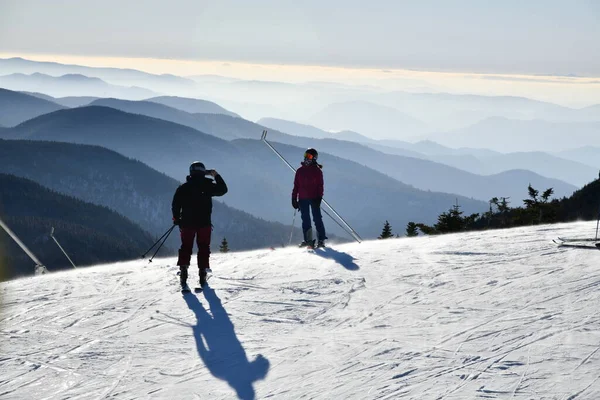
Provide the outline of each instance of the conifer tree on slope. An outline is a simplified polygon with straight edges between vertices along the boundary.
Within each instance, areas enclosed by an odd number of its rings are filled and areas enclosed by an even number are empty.
[[[391,238],[394,236],[392,232],[392,229],[390,223],[386,220],[384,227],[381,234],[378,238],[379,239],[384,239]]]

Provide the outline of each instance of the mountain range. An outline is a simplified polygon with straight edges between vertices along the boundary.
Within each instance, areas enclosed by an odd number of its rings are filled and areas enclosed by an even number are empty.
[[[536,151],[557,152],[576,147],[587,145],[600,146],[600,121],[582,122],[552,122],[541,120],[517,120],[500,117],[490,117],[471,126],[456,130],[428,135],[428,138],[436,142],[453,147],[483,147],[502,152]]]
[[[519,171],[505,170],[491,176],[482,176],[457,169],[426,159],[417,159],[396,155],[386,154],[356,143],[331,139],[308,139],[273,131],[270,136],[274,141],[300,147],[316,147],[321,151],[351,160],[355,160],[359,163],[419,189],[451,193],[486,201],[502,192],[501,196],[526,199],[528,183],[538,187],[553,187],[557,196],[569,196],[577,187],[555,179],[550,179],[525,170]],[[159,111],[155,105],[150,105],[145,102],[134,102],[111,99],[97,101],[91,104],[103,105],[134,113],[154,116],[187,125],[224,139],[231,139],[237,137],[255,138],[256,132],[262,131],[263,127],[240,118],[234,118],[222,115],[212,115],[208,114],[194,115],[186,114],[163,106]],[[198,121],[200,115],[203,121]]]
[[[38,116],[66,108],[53,102],[17,92],[0,88],[0,124],[6,127],[11,127]]]
[[[171,226],[171,204],[174,193],[180,182],[161,173],[136,160],[129,159],[113,151],[97,146],[79,145],[70,143],[14,140],[0,140],[0,158],[4,161],[0,166],[0,172],[7,173],[30,179],[53,190],[85,201],[107,207],[130,219],[158,238]],[[232,208],[215,199],[213,210],[213,236],[215,244],[223,238],[227,238],[230,249],[235,250],[281,246],[288,243],[291,227],[257,218],[244,212]],[[173,250],[181,245],[178,235],[172,234],[168,243]],[[296,228],[295,236],[300,238],[300,230]]]
[[[193,91],[197,89],[196,84],[193,80],[169,74],[152,74],[133,69],[117,68],[93,67],[47,62],[34,61],[16,57],[7,59],[0,59],[0,74],[5,75],[18,73],[25,74],[32,74],[39,73],[56,77],[68,74],[86,75],[87,77],[98,78],[111,84],[128,87],[133,86],[148,88],[160,92],[171,92],[175,90]]]
[[[142,99],[155,96],[157,93],[147,89],[133,86],[129,87],[114,85],[108,83],[98,78],[77,74],[69,74],[56,77],[39,73],[34,73],[30,75],[19,73],[0,76],[0,87],[12,90],[34,92],[39,92],[50,95],[54,97],[77,96],[116,97],[127,99]]]
[[[287,223],[291,220],[290,194],[293,176],[263,144],[256,140],[236,140],[229,142],[187,127],[159,119],[136,115],[105,107],[92,106],[59,111],[41,116],[2,133],[2,137],[13,139],[47,140],[100,145],[141,161],[166,174],[180,179],[186,174],[190,161],[201,160],[209,167],[221,171],[231,190],[224,201],[228,204],[262,218]],[[365,237],[374,237],[379,234],[383,222],[387,219],[402,225],[413,219],[429,221],[459,198],[465,210],[475,212],[485,209],[485,203],[449,194],[420,191],[357,163],[322,153],[320,158],[326,163],[327,197],[349,221],[355,221],[356,229],[361,229]],[[303,148],[280,145],[280,149],[292,162],[303,154]],[[354,201],[357,191],[369,194],[369,201],[374,207]],[[241,119],[219,115],[214,118]],[[336,226],[332,225],[332,230],[337,233]]]
[[[427,140],[413,143],[393,140],[374,140],[355,132],[330,133],[312,126],[288,121],[270,118],[259,119],[260,124],[299,136],[319,138],[345,138],[349,141],[360,143],[371,148],[390,155],[405,156],[427,160],[457,168],[474,174],[486,176],[499,174],[513,170],[526,170],[541,176],[559,180],[575,186],[563,187],[567,191],[561,191],[561,195],[568,195],[576,186],[580,187],[597,176],[597,168],[575,160],[584,158],[588,161],[594,159],[594,151],[589,151],[589,158],[581,157],[577,154],[562,158],[560,154],[553,154],[541,152],[527,152],[501,153],[482,148],[452,148]],[[539,177],[529,174],[520,179],[521,183],[531,178],[533,184],[542,186],[555,184],[562,185],[565,183],[539,182]],[[424,177],[423,182],[433,188],[438,187],[430,183],[430,178]],[[467,178],[458,178],[463,180]]]

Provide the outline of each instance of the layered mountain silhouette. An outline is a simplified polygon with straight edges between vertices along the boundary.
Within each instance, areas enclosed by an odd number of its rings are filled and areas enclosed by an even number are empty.
[[[0,86],[12,90],[21,91],[38,92],[58,97],[86,95],[87,96],[110,97],[116,97],[128,99],[141,99],[154,96],[157,93],[150,90],[138,87],[129,87],[114,85],[108,83],[98,78],[85,76],[78,74],[68,74],[57,77],[39,73],[29,75],[18,73],[8,75],[0,76]]]
[[[55,227],[55,236],[77,266],[81,266],[139,258],[153,243],[153,238],[133,222],[108,208],[95,205],[55,192],[32,181],[11,175],[0,173],[0,216],[9,227],[43,264],[52,270],[71,268],[71,264],[50,237],[51,228]],[[33,274],[35,264],[1,228],[0,241],[6,250],[6,278]]]
[[[169,74],[158,75],[132,69],[96,67],[91,67],[50,62],[42,62],[29,60],[21,58],[10,58],[8,59],[0,59],[0,73],[5,75],[19,73],[30,74],[39,73],[54,76],[59,76],[67,74],[73,74],[84,75],[88,77],[99,78],[106,82],[116,85],[129,87],[134,86],[151,89],[160,92],[169,92],[175,90],[196,92],[197,88],[195,81],[189,79]],[[150,94],[149,95],[135,98],[146,98],[156,95]],[[101,97],[106,97],[115,96],[115,93]],[[80,95],[83,93],[77,93],[74,95]]]
[[[192,114],[160,103],[149,101],[130,101],[110,98],[112,99],[99,99],[92,102],[90,106],[100,106],[109,107],[130,113],[148,116],[190,127],[213,135],[225,139],[232,139],[240,137],[228,129],[221,129],[216,133],[213,132],[213,127],[211,123],[207,123],[207,117],[203,114]],[[227,119],[218,117],[223,114],[211,114],[217,116],[217,120],[229,120]],[[226,116],[230,119],[236,117]],[[208,118],[209,122],[213,119]]]
[[[7,127],[15,126],[25,121],[36,117],[45,114],[65,108],[65,107],[44,99],[26,94],[0,88],[0,124]]]
[[[562,158],[578,162],[580,162],[593,167],[600,170],[600,147],[590,146],[582,146],[558,152],[556,155]]]
[[[230,187],[230,191],[224,201],[228,204],[262,218],[288,223],[291,219],[292,210],[290,202],[293,175],[263,144],[255,140],[236,140],[229,142],[185,126],[154,118],[127,113],[107,107],[92,106],[60,111],[41,116],[4,132],[2,136],[12,139],[47,140],[100,145],[141,161],[158,170],[178,179],[182,179],[186,175],[190,161],[201,160],[209,167],[220,171]],[[323,151],[320,159],[326,164],[326,197],[343,212],[349,221],[356,221],[356,229],[361,228],[366,238],[378,235],[383,221],[392,219],[397,224],[403,224],[413,219],[429,221],[456,201],[457,196],[449,194],[425,192],[404,184],[359,163],[332,156]],[[305,148],[280,146],[292,163],[298,165]],[[466,211],[482,211],[485,207],[485,203],[458,196]],[[236,118],[219,115],[203,115],[239,121],[254,128],[256,124]],[[248,136],[254,131],[245,131]],[[355,199],[364,199],[365,204]]]
[[[553,152],[586,145],[600,146],[600,122],[552,122],[541,120],[517,120],[500,117],[491,117],[466,128],[430,135],[430,139],[442,144],[454,147],[466,146],[471,147],[482,147],[503,152],[538,151]]]
[[[381,139],[387,138],[402,139],[410,139],[422,135],[430,130],[425,123],[396,109],[364,101],[354,101],[350,102],[333,103],[311,117],[308,122],[323,129],[336,131],[347,130],[362,132],[371,137]]]
[[[53,97],[42,93],[34,92],[21,92],[29,95],[47,100],[61,105],[65,107],[70,108],[78,107],[87,105],[93,101],[98,99],[100,97],[88,96],[77,96],[57,97]]]
[[[395,91],[386,93],[381,93],[369,96],[370,101],[398,109],[427,123],[438,130],[451,130],[465,128],[491,117],[501,117],[509,119],[526,120],[540,119],[555,122],[571,122],[600,121],[600,110],[594,106],[581,109],[569,108],[552,103],[514,96],[492,96],[465,94],[435,93],[414,93]]]
[[[580,162],[572,161],[578,159],[575,154],[571,159],[561,158],[544,152],[529,152],[509,153],[505,154],[482,148],[452,148],[427,140],[412,143],[408,142],[385,140],[379,141],[367,138],[360,134],[356,133],[344,136],[354,142],[360,143],[386,154],[391,155],[412,157],[427,160],[457,168],[478,175],[496,175],[488,179],[490,185],[495,185],[498,189],[506,190],[512,182],[499,183],[498,179],[509,178],[503,172],[514,170],[525,170],[516,175],[521,177],[513,183],[515,187],[528,179],[532,179],[532,184],[542,186],[558,184],[560,195],[569,195],[575,188],[588,182],[595,177],[597,173],[596,169]],[[309,137],[323,137],[336,138],[342,135],[330,133],[308,125],[298,124],[294,122],[268,118],[258,121],[267,126],[300,136]],[[437,190],[442,190],[432,182],[432,177],[419,177],[425,185],[429,185]],[[526,195],[523,187],[519,187],[517,192]],[[432,167],[425,164],[426,170],[432,171]],[[549,177],[560,181],[551,181],[543,177]],[[514,196],[515,190],[509,190]],[[575,186],[565,186],[566,183]],[[527,170],[535,174],[526,173]],[[472,179],[465,182],[472,183]]]
[[[148,99],[146,100],[148,101],[161,104],[187,112],[193,114],[222,114],[234,117],[239,117],[239,115],[228,110],[213,102],[205,100],[172,96],[160,96]]]
[[[127,217],[155,236],[160,236],[171,225],[171,202],[176,188],[181,182],[167,176],[138,161],[127,158],[113,151],[97,146],[78,145],[69,143],[13,140],[0,140],[0,157],[4,161],[0,166],[0,172],[12,174],[30,179],[56,191],[96,204],[105,206]],[[283,238],[290,236],[290,227],[256,218],[244,212],[231,208],[219,201],[215,201],[213,210],[214,240],[226,237],[231,249],[237,250],[263,247],[280,246],[287,243]],[[169,243],[172,249],[180,245],[178,235],[173,234]]]
[[[380,144],[381,152],[370,147],[371,145],[333,139],[318,139],[289,135],[273,130],[270,134],[273,140],[301,147],[315,147],[322,151],[360,163],[418,189],[460,194],[460,195],[486,201],[502,192],[504,197],[527,198],[527,184],[542,187],[553,187],[557,196],[568,196],[576,189],[574,185],[525,170],[519,165],[491,173],[485,170],[485,176],[436,162],[434,157],[415,153],[418,157],[412,157],[413,151],[407,151],[408,156],[395,153],[389,154],[384,151],[391,148]],[[446,147],[431,143],[416,143],[412,148],[442,149]],[[287,126],[295,128],[297,133],[305,125],[295,125],[287,124]],[[589,171],[579,177],[578,182],[589,178]],[[483,154],[495,154],[495,153],[482,150]],[[256,131],[259,127],[252,129],[248,126],[248,131]],[[218,128],[213,127],[213,132],[218,132]],[[569,175],[568,171],[563,171],[565,176]],[[266,120],[272,125],[273,120]],[[585,171],[588,167],[581,166]],[[509,166],[508,162],[503,164]]]

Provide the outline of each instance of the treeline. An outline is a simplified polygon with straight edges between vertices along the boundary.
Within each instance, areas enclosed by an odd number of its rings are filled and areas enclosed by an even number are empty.
[[[553,189],[549,188],[541,192],[530,185],[528,187],[528,198],[522,199],[517,207],[511,207],[511,198],[495,197],[489,200],[489,210],[484,213],[478,213],[466,215],[462,212],[459,204],[454,205],[447,211],[440,214],[435,224],[429,225],[418,222],[409,222],[406,227],[405,236],[412,237],[421,234],[432,235],[489,229],[509,228],[514,227],[563,222],[570,222],[578,220],[596,220],[600,214],[600,180],[596,180],[576,191],[572,196],[559,199],[553,199]],[[395,237],[400,237],[392,233],[390,224],[386,220],[380,239]]]
[[[28,180],[5,174],[0,174],[0,217],[45,265],[53,271],[72,267],[50,236],[51,227],[55,227],[55,236],[76,264],[80,266],[139,258],[150,246],[154,240],[150,235],[128,219],[105,207],[93,205],[71,197],[60,194]],[[34,264],[28,257],[4,231],[0,228],[0,265],[5,265],[1,275],[5,279],[34,274]]]

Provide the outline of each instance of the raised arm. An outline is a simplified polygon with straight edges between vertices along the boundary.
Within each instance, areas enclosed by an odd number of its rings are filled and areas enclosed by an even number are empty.
[[[216,182],[212,185],[211,196],[222,196],[228,192],[228,188],[225,182],[221,176],[215,171],[214,172],[213,176]]]

